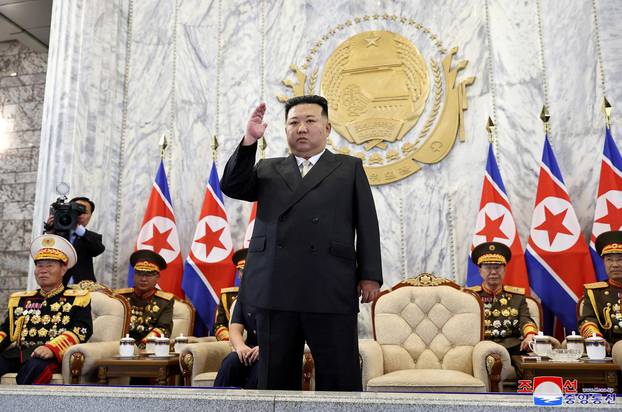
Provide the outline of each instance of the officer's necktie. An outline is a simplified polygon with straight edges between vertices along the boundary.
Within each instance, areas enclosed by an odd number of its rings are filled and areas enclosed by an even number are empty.
[[[309,171],[313,165],[309,160],[303,160],[303,161],[300,166],[301,175],[304,179],[305,176]]]

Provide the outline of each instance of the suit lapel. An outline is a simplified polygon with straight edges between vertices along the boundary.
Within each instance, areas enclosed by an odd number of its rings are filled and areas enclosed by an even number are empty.
[[[289,200],[283,212],[288,209],[297,202],[309,191],[320,183],[334,170],[341,164],[339,158],[329,151],[327,149],[315,165],[311,169],[303,179],[300,176],[300,171],[296,168],[300,183],[299,184]],[[293,165],[296,165],[295,160]]]
[[[299,185],[302,179],[299,169],[298,169],[296,160],[294,156],[290,154],[289,156],[283,159],[277,163],[275,167],[277,171],[285,181],[290,190],[294,192]]]

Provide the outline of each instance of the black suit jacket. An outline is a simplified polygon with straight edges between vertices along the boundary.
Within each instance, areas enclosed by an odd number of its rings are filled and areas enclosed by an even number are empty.
[[[96,282],[93,265],[93,258],[104,252],[105,248],[102,242],[102,235],[87,229],[85,233],[82,237],[77,236],[73,244],[77,254],[77,262],[75,266],[67,271],[63,278],[63,282],[66,286],[71,278],[73,276],[73,283],[78,283],[83,280],[88,280]]]
[[[257,144],[249,146],[239,146],[227,163],[221,182],[221,190],[230,197],[250,201],[258,201],[257,215],[247,257],[245,271],[240,290],[239,300],[262,309],[323,313],[356,313],[358,309],[357,284],[359,280],[373,280],[382,284],[380,247],[378,223],[372,193],[360,159],[344,155],[336,155],[326,150],[303,180],[294,156],[261,160],[254,166]]]

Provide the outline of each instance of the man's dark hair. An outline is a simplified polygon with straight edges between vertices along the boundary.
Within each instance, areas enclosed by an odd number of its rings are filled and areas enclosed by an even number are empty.
[[[91,207],[91,213],[93,213],[95,209],[95,205],[94,202],[87,197],[81,196],[77,196],[79,197],[75,197],[70,200],[70,203],[72,203],[76,201],[84,201],[88,203]]]
[[[285,120],[287,120],[288,114],[291,108],[297,105],[302,104],[316,104],[321,106],[322,110],[321,115],[328,118],[328,102],[324,97],[316,95],[305,95],[293,97],[287,100],[285,104]]]

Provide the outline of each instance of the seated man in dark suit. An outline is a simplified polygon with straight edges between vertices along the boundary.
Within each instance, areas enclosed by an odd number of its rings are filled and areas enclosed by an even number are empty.
[[[216,321],[214,327],[214,335],[218,341],[225,341],[229,340],[229,325],[231,317],[231,309],[237,298],[239,287],[235,286],[221,289],[220,301],[216,313]],[[232,255],[232,260],[237,270],[239,278],[241,281],[245,265],[245,261],[248,249],[244,248],[237,251]]]
[[[141,349],[146,346],[146,340],[150,337],[170,337],[173,325],[173,315],[174,295],[156,288],[159,278],[160,271],[165,269],[167,265],[165,260],[158,254],[149,250],[137,250],[130,256],[130,263],[134,268],[134,287],[120,289],[115,291],[128,299],[131,306],[131,311],[129,335],[133,338]]]
[[[255,313],[255,308],[240,301],[236,301],[234,305],[233,310],[229,333],[230,342],[234,349],[223,361],[214,382],[214,386],[219,387],[238,387],[246,389],[256,389],[258,376],[257,371],[259,352],[259,347],[257,341]],[[243,335],[245,329],[247,333],[247,337],[245,342]]]
[[[11,294],[8,304],[8,315],[0,329],[0,376],[9,372],[17,372],[16,384],[46,384],[50,382],[53,374],[60,371],[63,357],[68,348],[74,345],[86,342],[92,334],[92,322],[89,291],[65,288],[62,282],[63,274],[76,263],[76,252],[67,240],[59,236],[47,234],[35,239],[31,246],[31,255],[35,263],[35,276],[39,289]]]

